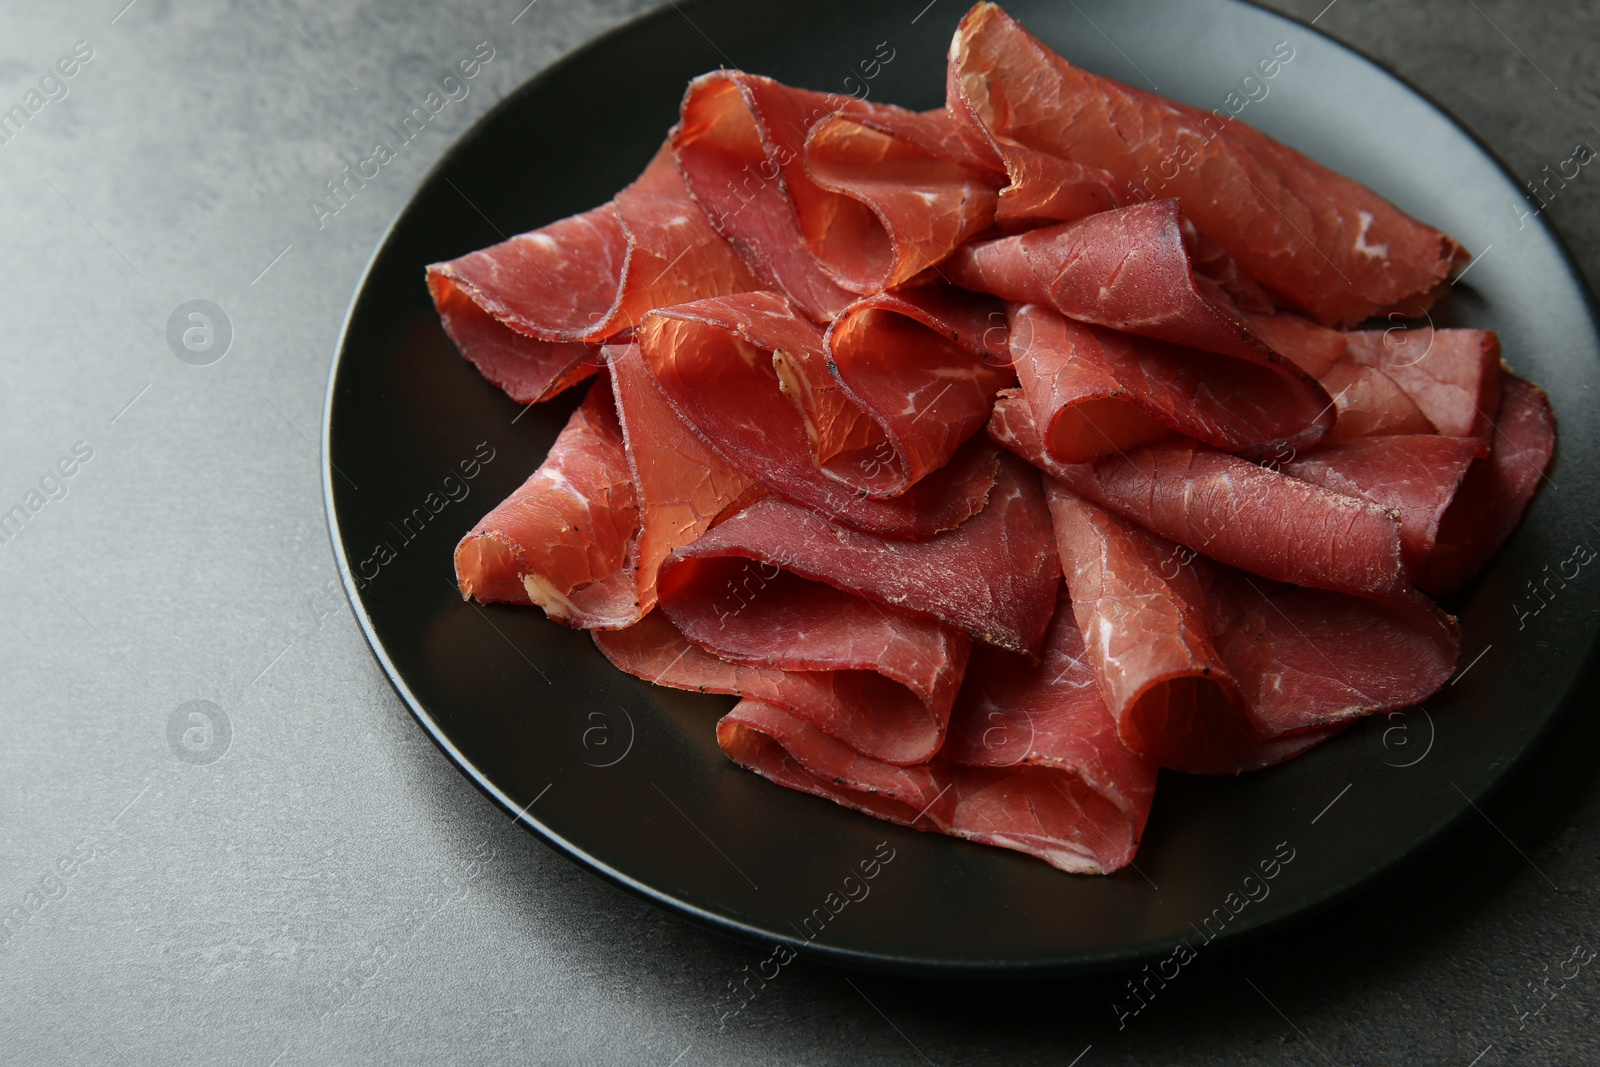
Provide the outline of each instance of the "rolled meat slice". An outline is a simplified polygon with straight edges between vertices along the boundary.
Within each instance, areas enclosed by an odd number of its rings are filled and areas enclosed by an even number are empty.
[[[756,293],[693,302],[651,312],[638,330],[639,349],[658,386],[679,415],[723,462],[769,489],[850,526],[891,537],[924,537],[955,527],[982,509],[999,467],[992,449],[980,440],[957,451],[947,464],[893,499],[868,499],[819,470],[816,458],[880,431],[825,372],[821,332],[777,293]],[[809,396],[786,396],[784,391],[811,390]]]
[[[1000,301],[937,284],[881,293],[859,300],[839,314],[825,334],[825,368],[848,399],[874,426],[858,428],[856,438],[820,461],[822,473],[871,496],[897,496],[943,465],[986,422],[997,390],[1016,383],[1009,364],[1005,307]]]
[[[1452,238],[1404,214],[1378,194],[1233,119],[1230,110],[1199,111],[1074,67],[1042,44],[993,3],[980,3],[966,14],[951,43],[947,79],[947,105],[954,117],[997,137],[1111,172],[1152,198],[1176,197],[1201,231],[1227,249],[1251,277],[1265,285],[1281,301],[1328,325],[1353,325],[1376,314],[1421,314],[1441,293],[1452,273],[1467,262],[1466,252]],[[1292,49],[1268,59],[1274,74],[1294,55]]]
[[[714,230],[685,187],[669,147],[663,145],[640,178],[606,204],[476,252],[428,267],[428,286],[449,334],[468,360],[521,404],[544,400],[595,371],[594,345],[627,330],[650,308],[705,296],[753,290],[759,285],[727,243]]]
[[[533,603],[543,608],[550,618],[577,628],[628,626],[638,615],[634,572],[628,563],[640,512],[608,381],[593,385],[553,444],[547,458],[527,481],[474,526],[455,548],[455,567],[461,595],[485,602]]]
[[[1281,761],[1318,742],[1355,717],[1424,700],[1449,678],[1460,646],[1454,621],[1419,596],[1403,605],[1271,582],[1219,564],[1097,507],[1057,482],[1047,491],[1076,621],[1087,637],[1088,657],[1123,742],[1133,751],[1172,769],[1197,773],[1235,773]]]
[[[787,658],[793,669],[760,662],[761,656],[727,657],[708,650],[688,637],[665,611],[655,611],[625,629],[593,632],[596,645],[616,667],[660,686],[753,698],[790,711],[841,746],[885,764],[915,764],[927,761],[941,745],[971,646],[965,638],[896,613],[881,613],[873,633],[854,636],[837,627],[806,640],[801,651]],[[785,609],[813,620],[812,609],[824,606],[794,599],[795,587],[781,583],[760,591],[772,595],[753,601],[781,614]],[[870,660],[873,637],[883,642],[877,650],[893,649],[895,654],[886,666]],[[741,637],[711,627],[725,645],[749,644],[749,630]],[[698,625],[690,630],[704,636],[707,627]],[[847,594],[832,597],[835,608]],[[769,649],[782,645],[768,640]]]
[[[974,653],[944,747],[933,762],[900,768],[862,757],[793,714],[759,701],[744,700],[718,724],[718,742],[733,761],[789,788],[806,791],[891,822],[1025,852],[1069,872],[1106,874],[1131,863],[1149,813],[1155,785],[1155,766],[1131,754],[1116,737],[1115,726],[1088,672],[1081,636],[1069,610],[1058,611],[1041,662],[1034,668],[997,649],[980,648]]]

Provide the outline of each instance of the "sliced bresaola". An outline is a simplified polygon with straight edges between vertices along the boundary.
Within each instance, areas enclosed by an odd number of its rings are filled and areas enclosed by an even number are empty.
[[[428,285],[448,331],[466,356],[494,382],[525,404],[545,399],[583,377],[585,356],[593,354],[575,345],[603,341],[631,327],[649,308],[704,296],[752,290],[759,285],[687,192],[669,148],[663,145],[640,178],[606,204],[476,252],[428,267]]]
[[[1418,315],[1439,295],[1454,270],[1466,262],[1466,252],[1450,237],[1407,216],[1374,192],[1235,120],[1229,110],[1198,111],[1074,67],[1044,46],[995,5],[981,2],[966,14],[950,44],[946,105],[958,119],[967,114],[994,135],[1113,172],[1152,198],[1177,197],[1201,231],[1224,246],[1252,276],[1282,300],[1327,325],[1350,325],[1389,311]],[[1278,68],[1294,53],[1272,57]]]
[[[1435,427],[1409,395],[1389,376],[1376,368],[1342,360],[1318,379],[1331,396],[1337,414],[1334,427],[1323,440],[1322,444],[1333,444],[1371,436],[1430,434],[1437,432]]]
[[[722,514],[747,502],[762,490],[711,452],[677,415],[656,386],[635,345],[605,348],[628,465],[633,480],[639,517],[637,533],[628,556],[635,578],[639,616],[650,611],[656,602],[656,580],[661,565],[671,551],[700,537]]]
[[[1037,426],[1023,398],[1002,393],[989,427],[991,437],[1055,477],[1083,497],[1159,535],[1228,564],[1272,579],[1405,604],[1417,596],[1407,582],[1398,514],[1369,501],[1339,493],[1191,441],[1162,442],[1089,463],[1061,464],[1045,453]]]
[[[1500,405],[1504,373],[1498,336],[1491,331],[1458,328],[1436,329],[1430,326],[1403,330],[1358,331],[1347,334],[1347,360],[1382,371],[1406,392],[1441,435],[1476,438],[1487,445],[1494,433],[1492,415]]]
[[[780,291],[813,319],[826,320],[854,298],[817,264],[807,245],[791,189],[812,186],[804,171],[803,145],[810,128],[821,117],[842,109],[861,111],[868,106],[854,99],[792,89],[765,78],[722,69],[693,79],[686,92],[672,141],[684,181],[719,232],[723,234],[765,286]]]
[[[816,657],[817,669],[790,669],[718,655],[689,640],[666,613],[657,610],[625,629],[593,632],[597,647],[616,667],[656,684],[704,692],[742,696],[785,708],[851,752],[861,750],[882,763],[923,763],[935,753],[945,736],[951,704],[965,668],[970,642],[951,634],[943,649],[952,657],[941,662],[922,661],[925,653],[937,652],[940,638],[915,633],[916,622],[900,617],[911,628],[895,632],[895,622],[887,615],[875,634],[898,652],[887,671],[872,662],[861,662],[843,645],[812,641],[806,646],[813,654],[826,647],[830,654]],[[853,650],[860,655],[869,654],[869,643],[865,639]],[[910,668],[913,687],[895,676]],[[931,682],[931,688],[913,688],[919,680]],[[910,648],[918,648],[916,656],[903,655]]]
[[[1273,582],[1220,565],[1093,505],[1057,482],[1049,485],[1049,500],[1074,614],[1086,638],[1088,658],[1123,742],[1132,750],[1167,767],[1194,773],[1235,773],[1281,761],[1324,739],[1354,717],[1422,701],[1448,679],[1460,648],[1454,622],[1419,595],[1406,606]]]
[[[895,287],[944,260],[954,249],[994,224],[998,182],[964,146],[951,119],[943,110],[919,114],[876,105],[871,110],[836,112],[819,120],[811,128],[804,147],[805,172],[820,195],[802,187],[794,190],[801,227],[822,268],[843,288],[867,295]]]
[[[545,461],[523,485],[486,515],[459,543],[454,554],[459,591],[482,602],[534,603],[542,607],[551,619],[581,628],[626,626],[638,616],[634,576],[627,563],[639,514],[629,465],[608,382],[602,380],[592,387],[553,444]]]
[[[832,522],[813,511],[777,497],[767,496],[723,521],[693,543],[679,549],[663,569],[661,581],[664,599],[675,569],[706,560],[753,561],[856,594],[887,607],[936,619],[978,640],[1036,657],[1053,611],[1059,571],[1049,534],[1049,518],[1036,472],[1012,457],[1003,457],[998,478],[983,511],[954,529],[928,538],[910,541],[879,537]],[[774,648],[789,638],[775,631],[767,638]]]
[[[1068,610],[1057,613],[1042,662],[1034,668],[997,649],[981,648],[974,653],[944,747],[933,762],[900,768],[862,757],[793,714],[759,701],[744,700],[718,723],[718,742],[733,761],[782,785],[824,797],[891,822],[1025,852],[1069,872],[1106,874],[1131,862],[1154,798],[1155,768],[1123,747],[1085,662],[1083,640]]]
[[[442,326],[463,357],[471,363],[487,381],[504,391],[517,404],[541,402],[594,375],[600,366],[595,347],[586,343],[539,340],[509,328],[475,303],[469,295],[441,275],[430,275],[429,283]]]
[[[1320,447],[1277,465],[1285,474],[1349,496],[1361,497],[1398,513],[1402,551],[1412,579],[1425,587],[1440,525],[1469,467],[1482,451],[1475,438],[1447,437],[1429,433],[1420,435],[1373,436]]]
[[[1256,363],[1225,358],[1136,335],[1071,321],[1044,305],[1028,304],[1010,306],[1010,347],[1018,380],[1051,456],[1064,463],[1088,460],[1168,437],[1174,431],[1232,452],[1261,456],[1287,453],[1306,443],[1304,420],[1282,415],[1295,410],[1302,384]]]
[[[1543,480],[1554,450],[1554,419],[1544,390],[1506,373],[1488,455],[1470,466],[1450,508],[1442,518],[1428,568],[1418,585],[1438,596],[1461,588],[1483,568],[1514,531]]]
[[[849,439],[838,427],[860,427],[863,441],[878,428],[817,369],[823,362],[821,332],[779,295],[764,292],[699,301],[651,312],[636,333],[644,360],[668,401],[700,438],[730,466],[773,491],[855,527],[891,537],[917,538],[955,527],[982,509],[999,467],[993,451],[977,441],[957,451],[948,464],[893,499],[868,499],[817,469],[812,441]],[[815,396],[792,399],[783,391],[819,382]],[[776,364],[790,371],[781,379]]]
[[[825,371],[838,381],[844,396],[876,426],[822,461],[824,472],[847,485],[873,496],[896,496],[945,464],[961,445],[984,425],[997,390],[1014,383],[1006,340],[1006,313],[1000,301],[945,286],[928,285],[881,293],[859,300],[839,314],[825,334]]]
[[[944,271],[958,284],[1014,302],[1046,305],[1071,319],[1239,360],[1253,369],[1254,378],[1275,378],[1270,398],[1256,386],[1254,402],[1269,403],[1277,439],[1293,447],[1310,446],[1327,433],[1336,418],[1328,395],[1314,378],[1259,340],[1219,286],[1196,279],[1175,201],[1163,200],[1100,213],[1082,220],[964,246],[948,263]],[[1216,373],[1242,379],[1246,371],[1221,363]]]

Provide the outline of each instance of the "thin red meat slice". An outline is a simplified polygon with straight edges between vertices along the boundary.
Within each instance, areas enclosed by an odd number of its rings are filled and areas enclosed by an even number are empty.
[[[1272,579],[1400,603],[1414,601],[1403,560],[1399,516],[1369,501],[1338,493],[1191,441],[1155,444],[1091,463],[1062,464],[1047,456],[1025,401],[1002,393],[990,423],[990,437],[1043,469],[1087,499],[1166,538],[1231,565]]]
[[[803,406],[784,395],[774,361],[797,369],[783,385],[807,384],[817,379],[816,367],[823,362],[821,332],[773,292],[703,300],[656,311],[646,317],[637,334],[645,362],[668,401],[707,446],[730,466],[770,489],[851,526],[892,537],[924,537],[957,526],[982,508],[998,469],[993,451],[976,442],[958,451],[948,464],[897,497],[883,500],[864,498],[817,469],[810,441],[833,436],[838,424],[875,429],[869,418],[843,397],[831,379],[824,379],[811,403],[814,412],[826,401],[827,425],[807,427]]]
[[[804,147],[805,171],[819,194],[796,193],[801,227],[822,268],[844,289],[869,295],[899,285],[945,259],[957,246],[994,225],[998,181],[963,146],[952,121],[943,110],[921,114],[876,106],[869,112],[835,112],[812,125]]]
[[[718,741],[732,760],[780,784],[821,796],[887,821],[1022,851],[1072,873],[1110,873],[1131,862],[1147,818],[1155,786],[1155,768],[1123,747],[1086,666],[1081,637],[1069,611],[1058,612],[1042,662],[1034,668],[997,649],[977,649],[951,723],[950,734],[936,761],[913,767],[894,767],[863,758],[784,710],[747,699],[718,724]]]
[[[1305,441],[1303,421],[1282,419],[1283,410],[1293,411],[1301,395],[1301,384],[1261,365],[1237,359],[1228,359],[1135,335],[1075,322],[1042,305],[1029,304],[1010,307],[1011,347],[1016,374],[1052,457],[1063,462],[1080,462],[1158,440],[1174,431],[1230,451],[1260,456],[1288,453]]]
[[[442,275],[430,275],[429,281],[444,330],[461,354],[492,384],[504,391],[516,403],[529,404],[545,400],[597,373],[599,364],[594,346],[582,343],[539,340],[507,328]]]
[[[953,674],[954,684],[942,683],[938,691],[939,703],[930,707],[917,693],[868,664],[865,669],[789,670],[723,658],[690,642],[663,611],[654,611],[626,629],[593,632],[596,647],[619,669],[659,685],[702,692],[743,696],[787,709],[852,753],[860,746],[881,762],[924,763],[942,743],[955,690],[964,669],[969,644],[959,639],[947,647],[959,660],[945,663],[944,672]]]
[[[963,442],[985,425],[996,391],[1016,381],[1009,367],[1004,306],[998,301],[945,286],[918,286],[863,298],[841,312],[825,334],[826,367],[841,388],[843,396],[875,424],[875,431],[866,431],[822,462],[823,473],[872,496],[896,496],[947,462]]]
[[[594,372],[582,362],[591,352],[575,343],[603,341],[631,327],[650,308],[705,296],[753,290],[759,285],[688,194],[669,148],[663,145],[641,177],[605,205],[428,269],[429,290],[453,340],[484,375],[525,404],[544,399]]]
[[[1314,377],[1320,378],[1338,363],[1347,359],[1349,334],[1323,326],[1293,312],[1261,313],[1243,312],[1242,316],[1250,330],[1277,352],[1288,358]]]
[[[1195,773],[1233,773],[1281,761],[1322,740],[1352,718],[1424,699],[1449,677],[1459,648],[1453,621],[1421,598],[1403,608],[1342,594],[1278,584],[1221,566],[1089,503],[1059,483],[1050,484],[1049,499],[1074,613],[1086,637],[1088,658],[1123,741],[1133,751],[1174,769]]]
[[[981,2],[965,16],[951,43],[946,102],[956,119],[980,122],[992,135],[1115,173],[1152,198],[1177,197],[1201,231],[1224,246],[1252,276],[1285,302],[1327,325],[1351,325],[1389,311],[1418,315],[1441,293],[1453,270],[1467,262],[1464,250],[1448,236],[1409,217],[1370,190],[1223,114],[1201,112],[1073,67],[1034,38],[995,5]]]
[[[1278,465],[1281,472],[1344,495],[1360,497],[1398,513],[1401,544],[1407,567],[1414,581],[1425,584],[1440,525],[1468,469],[1482,449],[1475,439],[1426,434],[1369,437],[1321,447]]]
[[[638,615],[633,569],[629,566],[630,547],[639,516],[633,484],[609,385],[602,379],[575,410],[538,470],[515,492],[486,515],[459,543],[454,554],[458,585],[463,595],[484,602],[535,603],[554,620],[580,628],[628,626]]]
[[[749,501],[761,491],[753,483],[706,448],[677,415],[656,386],[635,345],[609,347],[605,350],[639,515],[639,530],[628,555],[635,575],[639,615],[649,612],[656,603],[656,580],[661,565],[671,551],[700,537],[721,515]]]
[[[1554,450],[1554,420],[1546,394],[1538,387],[1506,373],[1488,457],[1476,461],[1467,472],[1449,510],[1444,515],[1425,577],[1418,582],[1425,590],[1440,595],[1458,590],[1478,574],[1514,531],[1543,480]]]
[[[855,298],[817,262],[800,211],[823,206],[850,214],[857,223],[872,213],[859,202],[820,189],[805,172],[805,139],[817,121],[838,111],[862,117],[900,112],[850,97],[791,88],[761,76],[722,69],[691,81],[671,140],[683,179],[718,231],[725,236],[765,287],[779,290],[812,319],[825,322]]]
[[[1359,331],[1347,334],[1348,360],[1380,370],[1402,387],[1442,435],[1475,438],[1487,445],[1493,433],[1492,415],[1500,405],[1504,373],[1498,336],[1493,332],[1473,329],[1436,329],[1429,327],[1405,330]]]
[[[1050,539],[1049,520],[1036,471],[1007,456],[983,512],[952,530],[923,540],[907,541],[874,536],[827,520],[813,511],[777,497],[765,498],[723,521],[694,543],[679,549],[662,573],[663,590],[668,586],[670,572],[685,561],[724,558],[758,561],[851,592],[898,610],[931,617],[978,640],[1036,657],[1054,607],[1059,568]]]
[[[1364,437],[1403,434],[1431,434],[1437,431],[1412,398],[1389,376],[1376,368],[1350,362],[1339,362],[1320,377],[1320,382],[1332,396],[1337,415],[1334,427],[1323,440],[1323,444],[1332,444]]]
[[[1255,377],[1277,379],[1271,397],[1258,386],[1252,400],[1271,412],[1278,439],[1293,447],[1309,446],[1329,431],[1335,419],[1329,396],[1313,378],[1253,335],[1239,312],[1217,286],[1196,279],[1175,201],[1165,200],[1104,212],[1079,221],[965,246],[949,262],[944,271],[958,284],[1015,302],[1048,305],[1068,318],[1239,360],[1256,369]],[[1241,377],[1245,372],[1221,363],[1216,373]]]
[[[662,580],[660,608],[688,640],[725,660],[787,671],[873,671],[906,688],[921,703],[897,700],[868,715],[818,717],[818,725],[855,750],[888,763],[907,764],[927,760],[939,748],[972,643],[967,637],[931,619],[882,608],[864,597],[784,571],[777,564],[734,556],[701,557],[669,566]]]

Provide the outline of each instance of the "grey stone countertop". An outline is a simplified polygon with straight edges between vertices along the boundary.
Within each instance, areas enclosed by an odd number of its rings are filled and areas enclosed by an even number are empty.
[[[1472,818],[1379,885],[1260,943],[1213,955],[1119,1033],[1108,1008],[1122,977],[979,987],[847,974],[801,961],[721,1031],[714,1006],[751,951],[667,914],[587,874],[515,826],[446,761],[394,696],[343,601],[325,525],[317,443],[328,367],[343,314],[366,259],[427,168],[497,99],[583,41],[654,5],[648,0],[249,1],[107,0],[45,4],[10,1],[0,14],[0,109],[47,88],[27,126],[0,143],[0,503],[23,499],[63,458],[78,457],[19,534],[0,548],[0,1062],[113,1064],[386,1062],[653,1063],[1445,1064],[1600,1063],[1600,969],[1590,970],[1520,1030],[1529,988],[1582,942],[1599,947],[1600,797],[1592,772],[1600,742],[1593,687],[1532,760]],[[1271,4],[1372,54],[1448,107],[1527,179],[1600,138],[1600,5],[1590,0],[1278,0]],[[320,230],[306,203],[421,83],[487,39],[498,55],[456,102]],[[227,358],[201,369],[176,359],[165,335],[175,309],[196,298],[219,304],[233,330]],[[1584,172],[1547,209],[1590,278],[1600,277],[1600,172]],[[184,739],[193,700],[212,701],[213,732]]]

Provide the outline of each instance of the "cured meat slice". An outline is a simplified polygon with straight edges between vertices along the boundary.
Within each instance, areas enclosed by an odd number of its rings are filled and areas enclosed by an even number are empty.
[[[472,301],[471,297],[440,275],[430,275],[430,288],[445,331],[462,355],[492,384],[504,391],[517,404],[541,402],[594,375],[599,365],[594,347],[583,343],[538,340],[510,329]]]
[[[866,499],[817,470],[810,442],[850,440],[838,427],[876,429],[863,413],[840,394],[831,379],[819,384],[816,396],[797,404],[784,396],[775,362],[793,370],[781,384],[795,389],[817,380],[816,366],[822,362],[820,330],[799,316],[788,302],[774,293],[755,293],[694,302],[652,312],[637,331],[641,352],[663,394],[704,443],[730,466],[773,491],[855,527],[891,537],[924,537],[956,526],[982,509],[999,467],[992,450],[980,444],[959,450],[948,464],[894,499]],[[814,413],[809,428],[801,410]]]
[[[873,671],[908,689],[921,705],[901,699],[867,715],[816,714],[819,709],[800,708],[802,714],[855,750],[890,763],[903,764],[925,761],[939,748],[971,646],[970,639],[927,618],[884,609],[861,596],[786,572],[775,564],[738,557],[710,557],[671,566],[662,582],[661,609],[688,640],[725,660],[788,671]]]
[[[1337,415],[1334,427],[1323,440],[1326,445],[1364,437],[1403,434],[1431,434],[1437,431],[1412,398],[1389,376],[1376,368],[1350,362],[1339,362],[1320,377],[1321,384],[1332,396]]]
[[[648,613],[656,603],[656,581],[660,566],[672,550],[701,536],[718,517],[751,500],[761,490],[704,446],[677,415],[659,391],[635,345],[609,347],[605,350],[639,515],[639,529],[628,556],[636,581],[638,614]]]
[[[580,628],[626,626],[638,616],[633,571],[627,565],[639,513],[622,437],[607,382],[591,387],[537,471],[507,499],[490,511],[459,543],[454,554],[458,585],[463,595],[483,602],[537,603],[554,620]]]
[[[1414,601],[1403,563],[1399,516],[1369,501],[1344,495],[1191,441],[1155,444],[1092,463],[1062,464],[1047,456],[1025,401],[1003,393],[989,427],[992,438],[1046,471],[1082,497],[1185,547],[1263,577],[1400,603]]]
[[[449,333],[468,359],[521,403],[545,399],[594,371],[581,363],[592,352],[573,343],[603,341],[631,327],[649,308],[704,296],[753,290],[759,285],[688,194],[667,145],[662,147],[641,177],[607,204],[474,253],[428,267],[428,285]]]
[[[1504,376],[1502,399],[1495,418],[1489,456],[1476,461],[1468,470],[1449,510],[1444,515],[1426,574],[1419,582],[1422,588],[1439,596],[1462,588],[1487,564],[1516,528],[1544,477],[1554,450],[1554,420],[1546,394],[1536,386],[1508,374]]]
[[[1059,568],[1050,538],[1049,519],[1036,472],[1006,456],[986,506],[978,515],[950,531],[921,540],[906,541],[877,537],[834,523],[808,509],[776,497],[762,499],[712,528],[704,537],[678,550],[662,574],[663,589],[670,585],[670,573],[684,561],[723,558],[757,561],[852,592],[895,609],[932,617],[978,640],[1036,657],[1054,608]]]
[[[831,212],[845,214],[861,234],[871,232],[871,210],[858,201],[822,189],[807,175],[804,152],[806,138],[818,120],[838,112],[860,117],[888,116],[890,122],[908,113],[836,94],[824,94],[784,86],[769,78],[724,69],[692,80],[680,109],[681,120],[671,139],[683,179],[714,225],[767,287],[781,292],[814,321],[826,321],[854,299],[818,262],[808,238],[825,230],[818,220]],[[822,209],[808,227],[802,224],[802,209]]]
[[[851,753],[859,745],[880,762],[923,763],[934,754],[945,734],[954,687],[940,689],[941,704],[930,707],[914,691],[874,669],[788,670],[722,658],[691,643],[662,611],[653,612],[625,629],[592,632],[597,647],[618,668],[659,685],[702,692],[737,695],[785,708]],[[950,648],[961,660],[946,666],[959,682],[969,646],[960,640]]]
[[[1230,451],[1260,456],[1292,452],[1305,438],[1303,421],[1282,419],[1280,412],[1294,410],[1302,384],[1254,363],[1212,355],[1139,336],[1075,322],[1037,304],[1011,306],[1011,349],[1018,379],[1051,457],[1066,463],[1088,460],[1168,437],[1175,431]]]
[[[1277,352],[1288,358],[1308,373],[1320,379],[1339,362],[1346,360],[1349,349],[1348,340],[1349,334],[1322,326],[1293,312],[1261,313],[1243,312],[1242,316],[1251,331]]]
[[[1350,325],[1390,311],[1419,315],[1438,296],[1453,271],[1467,261],[1465,251],[1450,237],[1409,217],[1375,193],[1239,122],[1225,111],[1204,113],[1076,68],[1044,46],[995,5],[981,2],[967,13],[950,44],[946,105],[959,120],[966,114],[996,136],[1113,172],[1152,198],[1177,197],[1201,231],[1224,246],[1252,276],[1289,305],[1328,325]]]
[[[1322,740],[1349,718],[1422,700],[1448,678],[1459,648],[1454,622],[1421,599],[1402,608],[1353,596],[1278,584],[1226,568],[1098,508],[1060,484],[1050,484],[1049,499],[1074,614],[1087,639],[1087,655],[1123,742],[1133,751],[1174,769],[1197,773],[1234,773],[1283,760]]]
[[[1348,360],[1380,370],[1402,387],[1442,435],[1479,438],[1486,446],[1494,433],[1492,415],[1500,405],[1504,373],[1498,336],[1492,332],[1473,329],[1435,329],[1428,327],[1408,330],[1360,331],[1347,334]]]
[[[920,114],[875,106],[871,111],[836,112],[819,120],[811,129],[804,148],[805,170],[819,194],[806,190],[795,194],[802,229],[822,268],[843,288],[868,295],[899,285],[945,259],[957,246],[993,225],[999,182],[966,150],[945,110]]]
[[[1218,286],[1197,283],[1175,202],[1167,199],[1106,212],[1075,222],[965,246],[950,261],[945,270],[956,283],[1015,302],[1048,305],[1071,319],[1234,358],[1256,369],[1256,377],[1276,376],[1279,385],[1270,401],[1274,425],[1293,428],[1283,439],[1292,447],[1310,446],[1330,429],[1335,419],[1329,396],[1312,377],[1257,339]],[[1239,376],[1244,373],[1223,363],[1216,373]]]
[[[840,449],[821,463],[824,473],[871,496],[897,495],[948,461],[958,447],[985,424],[996,392],[1016,380],[1009,367],[1005,310],[999,301],[943,286],[920,286],[863,298],[844,310],[830,326],[825,337],[826,364],[846,397],[875,425],[862,431],[849,450]]]
[[[747,699],[718,723],[718,741],[732,760],[780,784],[817,795],[892,822],[1022,851],[1073,873],[1110,873],[1130,863],[1147,819],[1155,784],[1155,768],[1123,747],[1085,664],[1082,638],[1068,610],[1057,613],[1042,662],[1032,669],[1004,651],[982,648],[975,652],[945,746],[935,761],[913,767],[894,767],[863,758],[783,709]]]
[[[1279,465],[1281,472],[1344,495],[1360,497],[1398,513],[1402,553],[1413,580],[1425,584],[1441,521],[1470,465],[1482,450],[1476,439],[1427,434],[1368,437],[1318,448]]]

